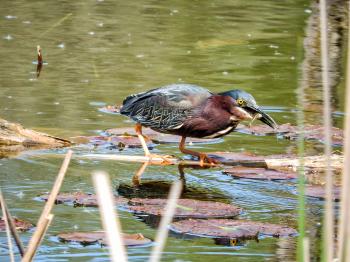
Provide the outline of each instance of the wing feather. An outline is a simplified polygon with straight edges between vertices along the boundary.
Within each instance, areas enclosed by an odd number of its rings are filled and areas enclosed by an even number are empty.
[[[145,126],[165,132],[180,128],[185,120],[195,114],[196,110],[201,107],[206,100],[213,94],[200,86],[184,84],[173,84],[130,96],[124,100],[121,110],[121,114],[126,115]]]

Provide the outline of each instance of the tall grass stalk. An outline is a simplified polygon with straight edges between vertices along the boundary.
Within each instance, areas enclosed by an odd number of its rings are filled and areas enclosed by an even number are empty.
[[[58,194],[61,187],[73,153],[71,150],[68,150],[64,160],[58,174],[50,194],[38,221],[36,230],[33,234],[29,242],[28,247],[21,262],[27,262],[32,261],[35,255],[37,249],[45,233],[53,218],[53,215],[51,215],[51,211],[55,203]]]
[[[123,242],[122,237],[122,233],[120,223],[118,217],[116,214],[114,201],[110,183],[107,173],[103,172],[94,172],[92,176],[95,189],[97,196],[103,226],[106,234],[111,261],[116,262],[116,261],[125,262],[127,261],[127,256],[125,248]]]
[[[305,213],[305,178],[304,159],[305,155],[304,138],[304,103],[305,95],[304,88],[305,88],[303,83],[300,83],[297,92],[297,102],[298,106],[297,115],[297,122],[299,134],[297,141],[298,155],[298,165],[297,167],[298,177],[298,233],[299,231],[297,250],[297,261],[304,261],[305,254],[304,253],[305,223],[306,216]],[[298,37],[298,46],[302,46],[302,37]],[[300,53],[299,58],[303,57]],[[305,72],[302,73],[305,74]]]
[[[8,243],[9,255],[10,261],[13,262],[15,261],[14,257],[12,241],[11,236],[11,232],[9,222],[7,215],[5,204],[5,202],[1,189],[0,191],[0,201],[3,218],[3,219],[5,223],[6,233]]]
[[[182,188],[182,181],[176,181],[172,186],[170,190],[166,207],[161,219],[155,240],[155,245],[152,251],[151,256],[149,261],[152,262],[156,262],[160,261],[161,256],[161,252],[162,252],[166,243],[167,238],[168,234],[168,227],[172,220],[175,213],[176,208],[176,204],[181,194]]]
[[[320,14],[321,57],[322,71],[323,97],[323,108],[324,130],[324,139],[325,143],[324,147],[324,151],[326,158],[326,181],[325,188],[326,194],[325,209],[325,213],[323,227],[324,236],[323,237],[323,249],[325,261],[330,262],[333,260],[334,254],[334,223],[333,190],[333,180],[331,166],[332,139],[331,132],[332,123],[331,116],[331,95],[329,81],[329,72],[328,39],[328,35],[327,30],[328,26],[327,11],[327,5],[326,0],[320,0],[319,4]]]
[[[350,35],[349,31],[350,25],[350,3],[349,1],[348,16],[348,39],[347,58],[346,93],[345,110],[344,135],[345,133],[343,151],[344,149],[344,162],[342,179],[341,198],[340,211],[340,215],[338,231],[338,254],[337,252],[339,262],[345,262],[350,260],[350,206]]]

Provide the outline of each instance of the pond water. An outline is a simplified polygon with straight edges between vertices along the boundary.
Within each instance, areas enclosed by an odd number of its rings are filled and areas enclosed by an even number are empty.
[[[308,0],[278,1],[271,0],[201,1],[111,1],[106,0],[46,1],[2,0],[0,11],[0,116],[7,120],[20,123],[29,128],[67,138],[79,135],[95,135],[108,128],[132,126],[132,122],[123,116],[103,114],[97,108],[107,104],[120,104],[125,96],[170,83],[190,83],[203,86],[215,92],[238,88],[253,93],[257,101],[280,123],[296,123],[296,91],[300,77],[299,68],[302,61],[304,26],[309,13]],[[295,192],[296,181],[284,182],[260,182],[249,180],[236,180],[222,173],[220,169],[200,170],[186,169],[186,185],[206,193],[210,199],[218,199],[241,206],[245,211],[239,218],[284,224],[297,228],[297,196]],[[35,223],[44,205],[33,198],[50,189],[63,159],[43,154],[35,157],[28,155],[0,160],[0,183],[13,215]],[[231,247],[217,245],[210,239],[188,238],[170,235],[163,256],[164,261],[239,261],[295,261],[296,238],[266,238],[259,241],[250,241]],[[54,236],[59,232],[78,230],[101,230],[98,210],[93,208],[76,208],[58,204],[54,210],[55,218],[36,256],[36,261],[104,261],[108,259],[107,250],[97,245],[85,247],[75,244],[60,243]],[[104,170],[110,174],[114,186],[132,183],[131,178],[141,164],[106,161],[75,160],[71,163],[61,191],[75,191],[94,192],[90,173],[95,170]],[[263,155],[296,152],[296,143],[272,137],[259,137],[233,133],[216,144],[203,144],[191,147],[204,151],[247,151]],[[154,238],[156,230],[121,209],[120,213],[123,231],[130,233],[142,232],[146,237]],[[141,181],[164,181],[170,183],[180,178],[176,167],[150,166]],[[322,201],[310,200],[308,206],[310,229],[316,237],[320,230],[316,226],[322,210]],[[128,248],[130,261],[146,261],[152,247]],[[174,143],[156,146],[154,152],[182,156]],[[37,44],[42,47],[45,64],[37,79],[35,62]],[[0,260],[7,261],[6,237],[1,233]],[[124,151],[106,149],[101,153],[142,154],[142,149],[128,149]],[[32,233],[24,233],[20,235],[26,244]],[[66,150],[53,150],[49,152],[64,154]],[[91,149],[81,149],[75,154],[86,153]]]

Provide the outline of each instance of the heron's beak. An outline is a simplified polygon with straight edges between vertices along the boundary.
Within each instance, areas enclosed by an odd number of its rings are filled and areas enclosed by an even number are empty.
[[[259,107],[251,106],[246,106],[245,109],[251,113],[251,114],[255,116],[258,115],[257,118],[258,119],[267,125],[274,129],[277,129],[278,125],[277,124],[273,119],[272,117],[271,117],[260,109]]]

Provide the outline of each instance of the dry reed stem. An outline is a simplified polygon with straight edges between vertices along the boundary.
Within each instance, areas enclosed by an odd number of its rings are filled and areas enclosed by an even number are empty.
[[[83,155],[75,155],[74,157],[78,159],[109,160],[121,161],[132,162],[148,162],[149,165],[156,164],[163,164],[163,158],[152,158],[152,162],[148,157],[144,156],[123,155],[109,154],[85,154]],[[255,165],[261,167],[262,164],[266,165],[266,167],[271,169],[283,167],[288,168],[295,170],[300,166],[300,162],[298,158],[277,158],[273,159],[267,158],[263,160],[259,159],[255,161],[251,159],[249,160],[236,160],[234,164],[243,164],[249,162],[249,165]],[[324,164],[325,160],[325,156],[322,155],[318,156],[308,156],[304,158],[304,165],[311,168],[321,168],[326,166]],[[174,158],[167,158],[172,165],[200,165],[200,161],[187,161],[181,160]],[[335,168],[341,167],[343,162],[343,156],[333,154],[331,157],[332,161],[332,166]],[[213,165],[204,163],[206,164],[204,166],[216,167],[220,167],[221,165]]]
[[[6,232],[8,244],[9,253],[10,261],[13,262],[15,261],[14,256],[12,244],[11,234],[10,231],[10,227],[9,223],[5,206],[5,200],[1,191],[0,189],[0,201],[3,217],[3,218],[5,222]]]
[[[349,225],[350,217],[350,154],[350,34],[348,31],[347,65],[346,86],[345,104],[345,108],[344,135],[344,144],[343,148],[344,152],[344,160],[342,180],[341,196],[340,211],[340,215],[338,231],[338,251],[337,255],[339,262],[345,262],[350,260],[350,223]],[[348,28],[350,28],[350,3],[349,1],[348,18]]]
[[[172,220],[175,213],[176,208],[176,204],[180,196],[182,189],[182,183],[181,181],[177,181],[172,185],[170,191],[166,207],[161,219],[155,240],[155,245],[153,249],[152,250],[151,256],[149,261],[152,262],[156,262],[160,261],[161,256],[161,252],[162,252],[166,243],[166,241],[168,234],[168,227]]]
[[[303,240],[303,252],[304,250],[303,258],[303,262],[310,262],[310,241],[308,237],[304,237]]]
[[[113,199],[113,195],[111,189],[111,187],[107,173],[103,172],[94,172],[92,176],[95,189],[99,205],[100,213],[102,220],[103,227],[107,238],[108,246],[110,253],[111,261],[116,262],[116,261],[127,262],[127,256],[125,248],[123,243],[122,236],[121,228],[120,224]]]
[[[332,138],[331,131],[332,124],[331,117],[331,105],[330,101],[331,97],[329,79],[328,35],[327,30],[328,25],[326,0],[320,0],[319,4],[320,14],[320,23],[321,45],[322,80],[323,88],[323,109],[325,145],[324,150],[326,158],[326,181],[325,188],[326,194],[324,226],[324,240],[323,245],[325,253],[325,261],[330,262],[333,260],[334,254],[334,223],[333,190],[333,182],[331,166]]]
[[[40,245],[46,233],[48,228],[52,221],[54,216],[53,214],[48,214],[43,220],[40,227],[36,230],[37,234],[31,238],[31,240],[35,237],[34,241],[33,242],[34,244],[28,248],[25,254],[25,255],[21,261],[23,262],[32,261],[38,248]]]
[[[0,194],[2,195],[3,201],[1,204],[1,205],[4,209],[5,210],[7,219],[12,236],[13,236],[18,249],[21,256],[22,258],[24,255],[24,248],[17,231],[12,217],[7,206],[5,199],[2,194],[0,189]]]
[[[36,249],[39,245],[39,242],[43,236],[41,236],[45,229],[46,224],[49,214],[50,214],[64,179],[73,152],[70,149],[67,153],[60,170],[57,177],[50,194],[48,199],[45,205],[37,224],[37,228],[30,240],[29,244],[22,261],[31,261],[35,254]]]

